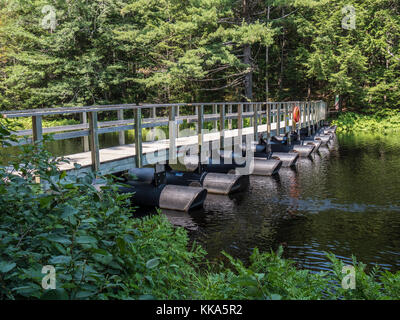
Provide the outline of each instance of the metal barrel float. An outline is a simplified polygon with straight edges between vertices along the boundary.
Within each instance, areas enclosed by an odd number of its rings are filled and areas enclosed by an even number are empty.
[[[273,152],[271,156],[272,156],[273,159],[277,160],[282,161],[282,167],[292,167],[296,165],[298,158],[299,160],[299,155],[298,153],[290,152],[291,153],[283,152]]]
[[[254,162],[253,175],[264,176],[271,176],[277,174],[282,166],[282,160],[272,158],[267,144],[261,143],[255,143],[255,141],[251,147],[254,158]],[[246,145],[242,145],[242,155],[246,157]]]
[[[133,193],[132,200],[134,204],[141,206],[154,206],[163,209],[182,211],[188,211],[202,207],[207,195],[207,190],[200,187],[189,187],[161,184],[157,186],[143,182],[130,180],[124,183],[129,186],[119,188],[119,193]]]
[[[317,140],[321,141],[322,145],[326,145],[330,142],[333,137],[333,135],[331,134],[325,134],[322,129],[317,132],[317,133],[314,137],[315,140]]]
[[[289,146],[287,137],[272,137],[271,140],[271,149],[273,153],[279,152],[280,153],[289,152],[287,153],[293,152],[298,154],[299,156],[304,157],[309,157],[314,150],[315,147],[312,145],[293,144]]]
[[[323,129],[324,134],[336,134],[336,132],[337,126],[335,125],[336,126],[331,126]]]
[[[128,177],[125,186],[119,188],[119,193],[133,193],[132,200],[133,203],[140,206],[154,206],[163,209],[181,211],[188,211],[202,207],[207,195],[207,190],[202,187],[192,186],[170,185],[166,184],[166,174],[164,166],[157,166],[157,169],[145,168],[137,169],[136,174],[132,172],[128,173]],[[140,179],[133,180],[137,173],[140,177]]]
[[[310,144],[304,144],[306,145],[301,144],[297,145],[298,144],[294,145],[292,150],[297,153],[302,157],[308,157],[311,155],[315,148],[315,146]]]
[[[308,138],[308,137],[303,140],[302,141],[304,145],[310,145],[314,146],[314,148],[313,152],[317,152],[322,144],[323,143],[319,140],[316,140],[312,137]]]
[[[205,166],[205,170],[212,172],[221,172],[221,170],[228,171],[237,172],[239,169],[248,167],[250,172],[244,172],[243,174],[251,175],[270,176],[277,174],[282,164],[279,160],[274,159],[270,159],[267,154],[261,152],[257,152],[256,147],[254,145],[252,159],[251,158],[252,163],[248,164],[246,161],[246,150],[242,148],[242,153],[237,153],[230,151],[219,150],[220,158],[220,164],[216,163],[210,158],[210,163]]]
[[[210,193],[226,195],[245,190],[248,187],[249,181],[248,177],[240,175],[219,173],[213,173],[204,171],[200,173],[198,171],[192,172],[175,171],[168,167],[165,173],[166,183],[168,185],[172,185],[192,187],[201,187],[205,189]],[[155,169],[151,168],[142,168],[140,169],[132,169],[127,172],[139,181],[150,183],[154,183]]]
[[[319,140],[315,140],[314,136],[313,135],[309,135],[309,131],[308,128],[303,128],[301,129],[300,130],[300,140],[302,145],[309,145],[314,146],[314,150],[312,151],[313,153],[317,152],[322,144],[323,143]]]
[[[268,140],[264,139],[262,135],[260,135],[259,143],[258,146],[262,145],[265,149],[264,157],[266,157],[271,160],[281,161],[281,167],[291,167],[295,166],[297,161],[299,157],[298,153],[292,151],[290,147],[281,143],[281,142],[277,143],[273,141],[268,142]],[[260,154],[256,152],[256,156],[260,156]]]

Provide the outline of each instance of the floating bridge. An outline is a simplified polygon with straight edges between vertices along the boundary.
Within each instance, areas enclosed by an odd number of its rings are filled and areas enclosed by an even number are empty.
[[[200,155],[206,145],[209,152],[219,151],[222,159],[226,156],[223,151],[238,144],[244,148],[243,155],[252,148],[256,161],[254,172],[263,175],[263,169],[272,174],[276,173],[281,166],[291,166],[295,161],[294,154],[307,155],[331,138],[320,131],[327,116],[327,104],[323,101],[296,101],[294,102],[237,102],[177,104],[148,104],[136,105],[132,104],[10,111],[0,113],[3,118],[31,117],[33,130],[23,130],[15,132],[21,139],[17,144],[41,143],[44,135],[51,134],[54,140],[81,138],[83,143],[82,152],[63,156],[70,162],[61,164],[59,169],[73,175],[81,175],[91,170],[103,174],[114,174],[124,172],[133,172],[141,181],[131,184],[134,192],[146,197],[151,193],[154,204],[168,209],[188,211],[194,204],[198,206],[204,199],[205,193],[200,191],[207,188],[211,192],[223,186],[232,185],[232,189],[220,193],[228,193],[234,189],[240,190],[238,180],[231,177],[239,174],[226,169],[219,164],[208,163],[203,169],[200,159],[195,177],[186,177],[185,185],[178,186],[158,180],[157,175],[166,170],[159,167],[159,163],[172,163],[180,157],[186,157],[188,149],[195,148]],[[44,128],[42,124],[43,118],[56,115],[69,116],[77,114],[81,117],[81,124]],[[99,145],[99,134],[119,133],[119,146],[101,149]],[[156,166],[152,179],[138,170],[152,165]],[[125,134],[126,130],[134,130],[134,144],[125,144]],[[183,202],[171,204],[170,196],[179,193],[183,195]],[[118,120],[99,122],[99,117],[103,112],[109,118],[112,113]],[[261,141],[267,146],[271,144],[281,148],[284,142],[287,148],[266,151]],[[177,181],[178,174],[169,173],[170,181]],[[235,153],[228,152],[233,160],[234,166],[239,167],[235,162]],[[202,176],[203,170],[209,172],[209,177]],[[166,132],[164,136],[155,134],[155,132]],[[301,114],[296,120],[295,109]],[[188,192],[189,188],[193,188],[193,196]],[[181,132],[181,127],[192,129]],[[204,129],[207,122],[207,128],[212,127],[212,131]],[[152,132],[144,137],[143,132]],[[155,197],[152,189],[158,190]],[[197,179],[199,184],[192,184]],[[278,160],[280,165],[273,162]]]

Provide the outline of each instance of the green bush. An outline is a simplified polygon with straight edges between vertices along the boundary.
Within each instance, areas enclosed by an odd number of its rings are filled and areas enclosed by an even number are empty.
[[[396,110],[388,109],[384,109],[372,114],[361,114],[350,112],[343,113],[339,115],[338,119],[332,121],[332,125],[337,125],[337,132],[357,132],[361,131],[374,132],[400,131],[400,111]]]
[[[117,192],[115,183],[110,183],[99,192],[92,184],[95,175],[89,174],[82,177],[71,176],[57,171],[57,164],[63,160],[56,159],[47,152],[43,144],[21,146],[20,155],[12,162],[9,168],[0,168],[0,299],[36,298],[80,299],[137,298],[145,297],[162,298],[189,297],[189,287],[184,283],[193,277],[196,260],[202,255],[200,250],[187,251],[187,236],[182,229],[175,229],[162,217],[141,220],[132,218],[132,212],[128,195],[122,195]],[[56,269],[57,290],[44,291],[40,285],[44,276],[41,272],[44,265],[54,265]],[[0,132],[0,142],[7,144],[7,140],[14,139],[3,123]],[[41,184],[35,183],[38,176],[41,180]]]
[[[222,267],[220,272],[206,274],[199,282],[199,298],[204,299],[256,299],[279,300],[317,300],[324,299],[331,300],[335,299],[352,300],[400,299],[400,272],[394,274],[374,268],[370,273],[366,272],[365,265],[352,259],[356,277],[356,289],[343,289],[341,284],[344,276],[342,272],[344,263],[331,254],[326,254],[332,263],[333,271],[314,273],[308,270],[299,270],[295,268],[294,262],[280,258],[283,251],[281,247],[277,253],[260,253],[257,248],[252,255],[250,264],[247,268],[238,260],[233,258],[226,254],[232,266],[231,268]]]

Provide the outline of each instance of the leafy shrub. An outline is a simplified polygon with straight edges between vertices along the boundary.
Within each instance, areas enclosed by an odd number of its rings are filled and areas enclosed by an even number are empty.
[[[286,299],[323,299],[326,286],[326,274],[314,274],[307,270],[297,270],[292,261],[282,259],[281,255],[283,251],[281,247],[277,253],[266,253],[260,254],[259,250],[255,249],[251,257],[251,263],[249,267],[245,267],[239,260],[236,260],[226,254],[234,269],[216,274],[210,274],[206,276],[201,285],[202,298],[209,299],[271,299],[275,300]]]
[[[189,297],[188,286],[184,283],[192,278],[195,261],[202,254],[200,250],[186,251],[187,236],[182,229],[175,229],[162,217],[141,220],[132,218],[132,212],[128,195],[119,194],[114,183],[108,179],[108,184],[100,192],[91,184],[96,175],[90,174],[80,177],[68,175],[64,172],[59,172],[57,166],[62,160],[52,157],[42,144],[23,146],[19,155],[8,168],[0,168],[0,299],[36,298],[79,299],[138,298],[142,297],[165,298]],[[41,272],[44,265],[54,265],[56,269],[57,290],[44,291],[40,285],[44,276]],[[0,133],[0,142],[4,143],[13,138],[4,124]],[[39,176],[42,184],[36,183]]]
[[[308,270],[299,270],[295,268],[294,263],[281,257],[283,251],[281,247],[277,252],[261,253],[256,248],[251,257],[251,264],[247,268],[239,261],[226,254],[232,266],[231,268],[222,267],[221,272],[206,274],[199,283],[199,291],[201,299],[249,299],[308,300],[331,299],[355,300],[400,299],[400,272],[394,274],[374,268],[370,273],[366,272],[364,264],[358,262],[353,257],[353,264],[356,276],[356,286],[354,290],[342,288],[342,281],[344,276],[342,272],[344,264],[332,254],[326,254],[332,263],[332,271],[315,273]]]
[[[400,112],[397,110],[387,109],[383,109],[373,114],[360,114],[352,112],[348,112],[340,114],[338,118],[331,123],[338,126],[338,132],[353,132],[362,131],[375,132],[396,131],[400,131]]]

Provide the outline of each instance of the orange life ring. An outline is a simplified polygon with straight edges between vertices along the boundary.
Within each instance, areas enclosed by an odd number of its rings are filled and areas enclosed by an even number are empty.
[[[295,106],[293,110],[293,120],[295,123],[299,123],[300,121],[300,110],[298,106]]]

